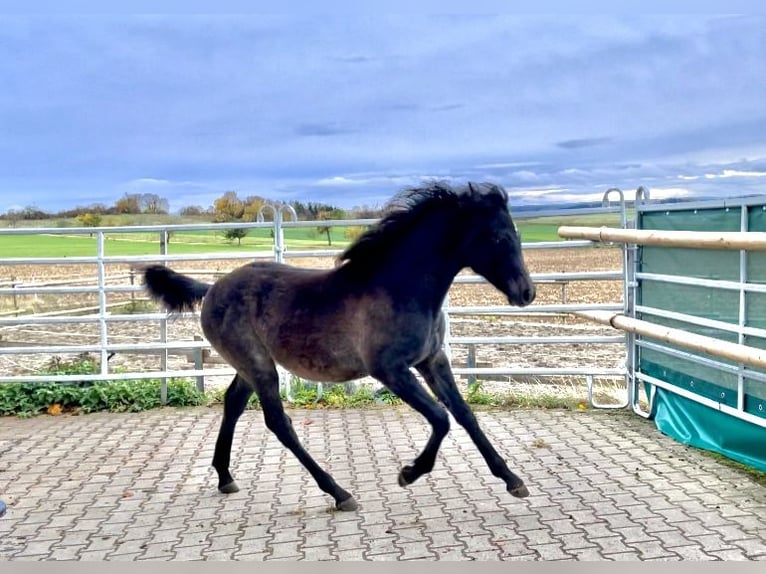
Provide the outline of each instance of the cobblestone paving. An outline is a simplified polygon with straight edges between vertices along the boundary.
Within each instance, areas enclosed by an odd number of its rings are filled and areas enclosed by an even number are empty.
[[[454,422],[432,473],[404,490],[395,482],[400,465],[411,461],[427,438],[429,428],[417,414],[405,408],[362,410],[290,410],[297,431],[309,450],[361,504],[357,512],[332,512],[331,499],[322,493],[301,466],[264,427],[260,411],[249,411],[241,418],[234,444],[233,470],[242,490],[230,496],[219,495],[210,462],[220,417],[220,409],[163,409],[147,413],[0,419],[0,496],[9,506],[0,523],[0,560],[579,560],[766,560],[766,489],[739,472],[659,434],[650,422],[623,412],[509,411],[476,414],[491,440],[528,484],[532,496],[514,500],[491,474],[467,435]]]

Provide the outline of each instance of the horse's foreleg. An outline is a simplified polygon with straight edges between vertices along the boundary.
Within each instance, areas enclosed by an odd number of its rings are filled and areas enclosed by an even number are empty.
[[[399,485],[403,487],[412,483],[424,474],[428,473],[433,469],[439,448],[450,427],[449,417],[447,413],[426,391],[408,368],[403,367],[395,369],[378,370],[372,375],[406,403],[426,418],[432,427],[432,433],[423,450],[415,459],[411,465],[402,467],[398,479]]]
[[[253,391],[252,387],[238,375],[236,375],[225,392],[223,416],[215,447],[212,465],[217,472],[219,480],[218,488],[220,492],[227,494],[237,492],[239,488],[229,471],[232,444],[236,423],[244,411],[248,400]]]
[[[332,496],[335,500],[336,508],[343,511],[349,511],[357,509],[357,504],[352,495],[338,485],[329,473],[322,469],[305,449],[300,442],[295,432],[290,419],[284,411],[278,388],[278,379],[266,381],[259,380],[257,384],[257,390],[262,406],[266,426],[275,434],[282,444],[292,452],[309,472],[315,480],[320,489]]]
[[[455,381],[446,356],[441,351],[416,367],[439,399],[450,411],[460,425],[464,427],[484,458],[493,475],[499,477],[506,483],[508,492],[512,495],[520,498],[528,496],[529,492],[522,479],[510,470],[504,460],[497,452],[480,427],[472,411],[461,395]]]

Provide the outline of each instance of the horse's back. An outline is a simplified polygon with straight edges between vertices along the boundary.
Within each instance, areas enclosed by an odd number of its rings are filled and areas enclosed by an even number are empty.
[[[302,268],[269,261],[270,262],[255,262],[239,267],[216,281],[207,294],[203,308],[203,321],[205,314],[210,321],[217,322],[223,320],[227,315],[238,316],[247,316],[252,320],[264,313],[271,312],[284,305],[290,305],[297,295],[303,292],[310,292],[319,289],[327,272],[322,270]]]

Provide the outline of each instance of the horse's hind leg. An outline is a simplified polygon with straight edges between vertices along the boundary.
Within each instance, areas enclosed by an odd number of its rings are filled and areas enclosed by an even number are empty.
[[[497,452],[481,429],[472,411],[461,395],[455,381],[446,356],[441,351],[416,367],[439,399],[450,411],[460,425],[464,427],[487,463],[493,475],[499,477],[506,483],[508,492],[513,496],[521,498],[528,496],[529,492],[522,479],[511,471],[503,459]]]
[[[244,411],[248,400],[253,391],[252,386],[238,375],[235,376],[224,394],[224,403],[223,416],[215,447],[212,465],[216,470],[219,478],[218,490],[226,494],[237,492],[239,489],[229,471],[232,442],[237,421]]]
[[[411,465],[404,466],[400,472],[398,479],[399,485],[403,487],[412,483],[424,474],[431,472],[434,466],[437,453],[441,443],[449,430],[450,424],[448,414],[427,392],[406,366],[374,372],[373,375],[402,400],[426,418],[432,426],[432,433],[423,450],[415,459]]]
[[[272,369],[268,374],[262,372],[256,379],[256,391],[261,402],[266,426],[275,434],[282,444],[292,452],[309,472],[315,480],[319,488],[333,497],[337,509],[345,511],[355,510],[357,506],[355,499],[345,490],[338,485],[329,473],[323,470],[314,460],[301,444],[295,432],[290,419],[285,413],[279,392],[279,384],[276,370]]]

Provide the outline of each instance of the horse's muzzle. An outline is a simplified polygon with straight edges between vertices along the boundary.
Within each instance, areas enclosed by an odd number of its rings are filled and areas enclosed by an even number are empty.
[[[532,303],[536,297],[536,289],[534,284],[530,281],[517,281],[511,283],[510,286],[508,298],[510,303],[520,307],[524,307]]]
[[[526,306],[530,304],[535,300],[536,296],[536,289],[534,285],[530,283],[529,286],[522,290],[521,297],[523,306]]]

